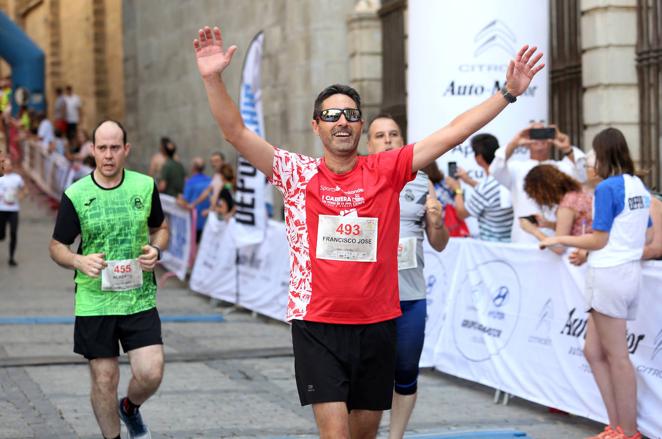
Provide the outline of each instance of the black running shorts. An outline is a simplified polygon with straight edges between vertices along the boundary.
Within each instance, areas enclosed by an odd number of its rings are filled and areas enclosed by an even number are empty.
[[[329,402],[346,402],[349,412],[353,409],[368,410],[387,410],[391,408],[395,362],[396,331],[395,320],[362,325],[329,324],[297,320],[292,320],[292,334],[295,363],[295,374],[301,405]]]
[[[163,344],[161,336],[161,323],[157,308],[152,309],[128,315],[94,316],[76,316],[74,331],[74,352],[82,355],[89,360],[99,358],[119,357],[119,344],[121,344],[124,352],[151,345]]]

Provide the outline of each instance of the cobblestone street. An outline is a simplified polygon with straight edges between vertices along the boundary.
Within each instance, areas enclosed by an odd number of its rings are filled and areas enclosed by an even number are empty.
[[[156,438],[283,437],[314,437],[316,431],[311,409],[299,405],[295,387],[289,328],[283,323],[258,317],[244,311],[212,306],[207,298],[196,294],[171,279],[159,292],[159,309],[164,321],[163,328],[167,358],[165,378],[159,392],[141,409]],[[6,241],[0,250],[0,439],[39,438],[100,438],[89,400],[89,376],[86,363],[72,352],[73,328],[72,273],[59,268],[50,260],[47,249],[54,220],[53,213],[35,197],[24,201],[19,232],[18,267],[9,268],[6,258]],[[443,434],[462,431],[519,430],[536,439],[581,438],[598,431],[599,425],[581,418],[550,413],[547,408],[515,398],[506,406],[493,403],[494,390],[427,369],[421,377],[419,399],[410,424],[411,434]],[[120,389],[122,395],[128,382],[129,368],[123,363]],[[380,436],[386,437],[389,416],[385,413]],[[171,321],[184,318],[184,322]]]

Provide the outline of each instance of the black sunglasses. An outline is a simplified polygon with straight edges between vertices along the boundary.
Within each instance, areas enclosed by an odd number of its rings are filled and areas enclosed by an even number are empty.
[[[321,111],[318,116],[319,119],[326,122],[337,122],[340,118],[341,114],[344,114],[345,118],[348,122],[357,122],[361,120],[362,115],[361,110],[353,108],[346,108],[342,109],[336,108],[330,108]]]

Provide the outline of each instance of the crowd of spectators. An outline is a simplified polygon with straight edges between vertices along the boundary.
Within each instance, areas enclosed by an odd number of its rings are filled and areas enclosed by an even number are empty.
[[[502,148],[495,136],[483,132],[470,139],[476,164],[482,170],[483,178],[477,181],[459,166],[454,176],[444,175],[435,162],[424,170],[433,184],[438,199],[442,204],[446,225],[452,237],[467,237],[472,234],[465,220],[475,218],[477,223],[476,238],[489,241],[524,243],[535,243],[551,235],[581,235],[592,231],[593,190],[601,180],[595,169],[595,155],[592,150],[586,153],[571,144],[569,136],[554,126],[546,127],[541,123],[532,122],[520,131]],[[39,141],[46,156],[56,153],[70,161],[74,181],[88,174],[95,166],[90,147],[90,134],[80,126],[83,116],[83,103],[70,86],[56,89],[52,121],[43,113],[37,113],[22,107],[15,118],[11,111],[11,78],[3,78],[0,83],[0,143],[5,142],[7,155],[17,162],[21,159],[20,141],[29,138]],[[220,151],[210,155],[211,176],[205,174],[205,162],[200,156],[191,159],[188,173],[178,154],[176,143],[167,137],[161,137],[158,151],[150,159],[148,174],[154,178],[161,193],[175,197],[179,205],[197,213],[196,231],[198,242],[207,218],[211,211],[228,221],[234,214],[235,171]],[[654,191],[649,212],[653,223],[653,240],[645,246],[644,259],[662,258],[662,200]],[[586,250],[573,250],[569,255],[571,263],[582,264],[586,259]],[[532,131],[552,128],[548,139],[532,135]],[[549,249],[562,255],[566,251],[559,246]]]
[[[425,170],[436,189],[438,198],[443,203],[448,229],[458,228],[458,222],[471,217],[477,218],[479,239],[490,241],[525,243],[540,242],[549,236],[579,236],[592,232],[593,208],[593,193],[597,185],[603,180],[596,171],[596,157],[592,149],[586,153],[571,144],[569,136],[554,126],[546,127],[541,123],[531,123],[527,128],[521,129],[505,147],[500,147],[497,138],[486,133],[476,135],[470,140],[476,163],[483,170],[484,178],[480,181],[473,180],[464,169],[458,167],[455,177],[443,175],[436,165]],[[651,190],[651,204],[649,209],[653,227],[652,238],[644,248],[643,259],[662,259],[662,198],[659,193]],[[568,256],[571,263],[579,266],[586,261],[588,252],[582,249],[574,249]],[[547,249],[560,255],[566,253],[566,248],[555,246]],[[549,138],[539,138],[540,133],[545,133]],[[451,236],[467,236],[463,232]]]
[[[591,151],[585,153],[570,144],[569,136],[554,127],[554,137],[550,139],[530,139],[530,128],[543,128],[542,124],[534,123],[520,131],[503,149],[495,136],[485,133],[479,134],[470,139],[476,163],[483,171],[484,178],[475,181],[463,168],[458,168],[454,178],[443,173],[435,163],[425,169],[444,210],[445,222],[452,237],[470,237],[469,229],[464,220],[470,217],[477,219],[478,229],[475,237],[485,241],[535,243],[548,236],[581,235],[592,232],[593,189],[602,180],[595,171],[595,154]],[[162,137],[158,152],[151,158],[149,172],[156,180],[160,192],[176,197],[179,206],[197,212],[196,238],[199,243],[206,219],[213,211],[220,219],[229,220],[236,211],[234,199],[235,171],[220,151],[210,155],[211,176],[205,173],[206,164],[202,157],[192,157],[188,174],[178,155],[175,143],[167,137]],[[650,212],[653,224],[653,240],[646,245],[643,257],[647,259],[662,258],[662,202],[657,193],[653,192]],[[579,265],[586,261],[588,251],[574,248],[568,255],[570,262]],[[560,255],[566,253],[565,248],[559,246],[548,249]]]
[[[56,88],[56,98],[53,105],[53,120],[49,119],[44,111],[34,111],[23,105],[19,109],[16,115],[12,114],[12,98],[11,79],[8,77],[3,79],[0,85],[0,142],[5,148],[9,157],[16,162],[20,162],[24,153],[20,145],[24,140],[31,140],[39,144],[48,162],[54,154],[65,157],[71,164],[74,181],[90,173],[95,165],[90,146],[90,134],[80,126],[83,116],[83,107],[81,98],[73,92],[73,87]]]
[[[89,174],[95,167],[91,146],[91,136],[81,125],[83,118],[83,102],[79,96],[74,93],[72,86],[58,87],[53,105],[53,116],[50,120],[44,112],[38,112],[21,107],[16,115],[12,116],[12,85],[10,77],[0,79],[0,152],[19,164],[25,151],[20,145],[24,141],[28,140],[39,146],[47,164],[56,158],[68,160],[75,181]],[[177,147],[174,141],[167,137],[161,137],[159,150],[150,160],[148,174],[154,178],[160,192],[175,197],[180,206],[190,210],[197,210],[196,237],[199,242],[208,215],[213,212],[228,221],[236,211],[234,199],[235,181],[235,171],[232,165],[225,162],[225,157],[219,150],[210,155],[211,175],[205,174],[205,161],[200,157],[192,157],[189,174],[177,153]]]
[[[212,168],[212,177],[205,174],[205,160],[201,157],[193,157],[191,161],[191,171],[188,177],[184,166],[176,154],[176,145],[169,138],[165,137],[161,139],[161,147],[159,153],[152,158],[150,170],[156,181],[160,192],[175,197],[178,205],[188,210],[196,210],[196,242],[199,242],[208,216],[213,213],[223,220],[229,221],[236,212],[234,199],[235,183],[235,171],[232,165],[226,162],[223,154],[217,151],[212,153],[209,160]],[[165,159],[161,159],[157,155],[162,155]]]

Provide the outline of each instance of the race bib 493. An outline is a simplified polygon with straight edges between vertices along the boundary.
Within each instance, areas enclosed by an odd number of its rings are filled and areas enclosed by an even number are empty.
[[[326,215],[320,215],[319,219],[316,252],[317,258],[330,260],[364,262],[375,262],[377,258],[378,218],[366,217],[357,217]]]

